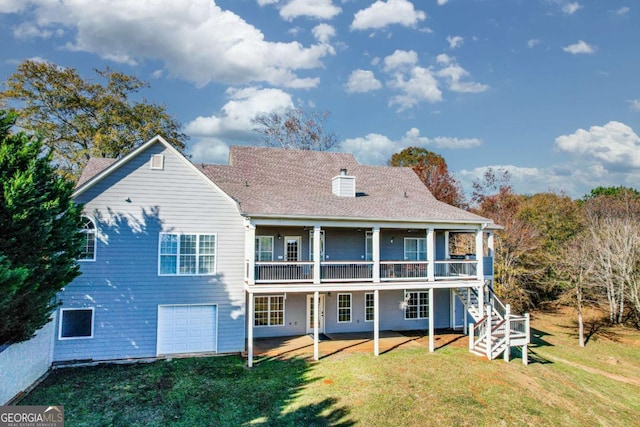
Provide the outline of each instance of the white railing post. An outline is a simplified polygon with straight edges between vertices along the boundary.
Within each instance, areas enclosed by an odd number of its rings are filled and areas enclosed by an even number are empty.
[[[469,323],[468,327],[469,333],[469,349],[470,351],[474,350],[475,334],[474,325],[473,323]]]
[[[374,283],[380,282],[380,226],[374,226],[372,232],[372,251],[373,271],[373,275],[372,279]]]
[[[510,350],[511,346],[510,343],[510,339],[511,321],[509,312],[510,308],[508,303],[507,305],[507,313],[505,317],[505,341],[506,347],[504,353],[504,360],[507,362],[511,361],[510,360]]]
[[[492,313],[491,306],[487,305],[486,332],[485,336],[486,342],[486,354],[489,360],[492,360],[492,341],[491,343],[492,323],[491,324]]]
[[[321,230],[320,226],[314,226],[313,231],[313,259],[314,263],[313,268],[313,283],[318,285],[321,281],[321,260],[321,241]]]

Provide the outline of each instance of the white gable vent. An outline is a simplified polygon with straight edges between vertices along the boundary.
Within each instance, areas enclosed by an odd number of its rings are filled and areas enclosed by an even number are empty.
[[[154,170],[163,170],[164,166],[164,155],[160,154],[156,154],[151,156],[151,169]]]
[[[332,178],[332,192],[336,195],[342,197],[355,197],[356,193],[355,188],[355,176],[351,176],[347,175],[347,169],[341,169],[340,175],[336,176]]]

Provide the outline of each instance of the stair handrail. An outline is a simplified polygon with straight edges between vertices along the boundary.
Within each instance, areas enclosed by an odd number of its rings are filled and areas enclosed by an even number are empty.
[[[505,305],[499,298],[495,293],[491,286],[487,286],[486,288],[488,291],[489,300],[491,303],[491,305],[499,316],[504,319],[510,311],[509,304]]]

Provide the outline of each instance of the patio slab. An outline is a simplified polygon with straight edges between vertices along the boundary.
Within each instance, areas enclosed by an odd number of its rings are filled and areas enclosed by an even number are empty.
[[[297,336],[266,338],[258,338],[254,340],[254,353],[256,357],[263,357],[283,359],[292,358],[306,358],[311,359],[313,355],[313,335],[308,335]],[[319,342],[319,348],[320,358],[327,357],[338,353],[373,352],[374,345],[372,332],[364,332],[362,333],[349,333],[327,334]],[[381,354],[400,348],[407,348],[428,347],[429,336],[422,331],[406,331],[401,333],[394,331],[380,331],[379,350]],[[458,332],[445,331],[436,333],[435,338],[436,349],[446,345],[467,346],[467,337]]]

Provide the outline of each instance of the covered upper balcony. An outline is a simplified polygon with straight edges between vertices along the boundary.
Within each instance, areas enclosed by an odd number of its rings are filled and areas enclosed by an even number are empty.
[[[253,247],[253,251],[247,250],[245,280],[248,285],[300,283],[340,283],[369,282],[374,283],[483,280],[493,275],[493,231],[470,227],[466,229],[437,227],[421,228],[306,226],[294,227],[259,225],[248,225],[246,230],[247,248]]]

